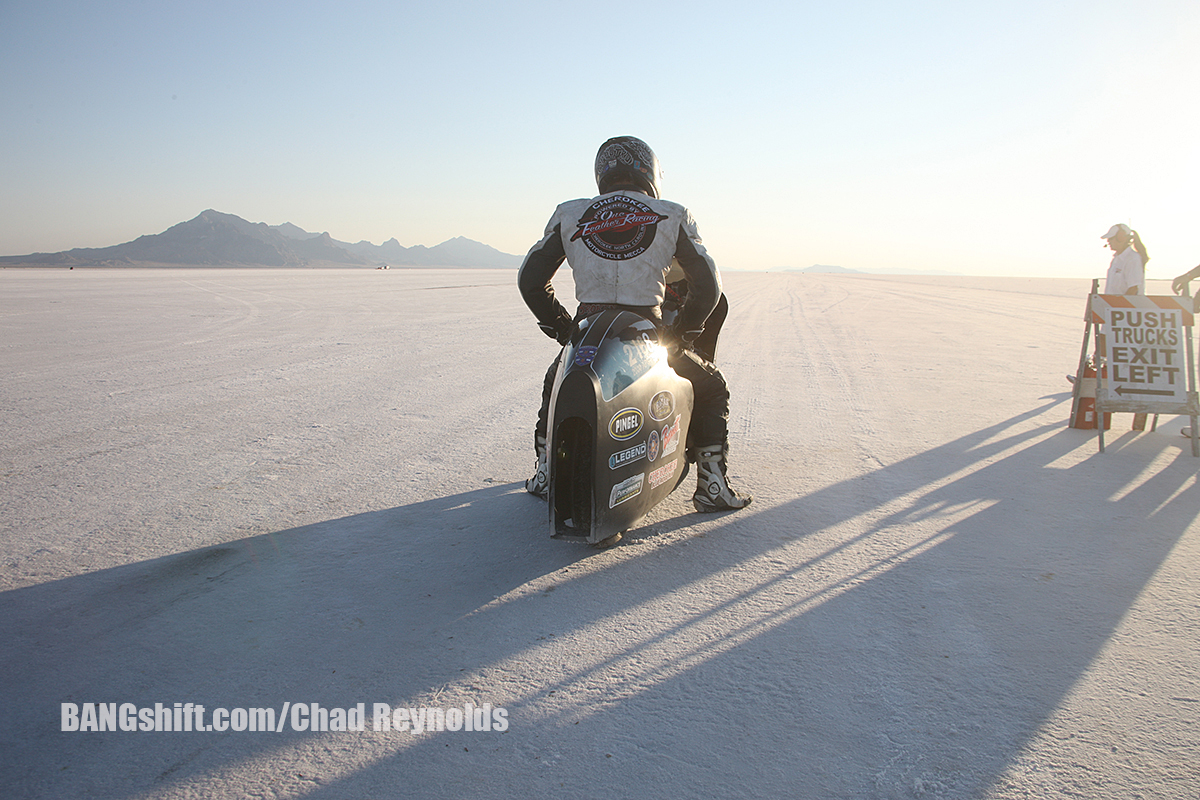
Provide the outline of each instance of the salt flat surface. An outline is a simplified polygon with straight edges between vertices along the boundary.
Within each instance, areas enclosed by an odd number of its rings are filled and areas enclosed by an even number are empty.
[[[524,492],[541,377],[555,350],[520,302],[513,271],[0,270],[0,559],[0,797],[394,797],[1195,798],[1200,781],[1199,466],[1173,417],[1152,433],[1129,433],[1130,415],[1117,415],[1103,456],[1092,433],[1066,428],[1087,281],[726,273],[731,309],[718,360],[733,389],[731,475],[756,501],[735,515],[697,516],[681,489],[617,547],[603,551],[547,538],[545,505]],[[179,703],[231,708],[311,703],[334,709],[366,704],[365,732],[61,732],[61,703]],[[372,705],[453,708],[469,702],[507,709],[507,731],[372,731]]]

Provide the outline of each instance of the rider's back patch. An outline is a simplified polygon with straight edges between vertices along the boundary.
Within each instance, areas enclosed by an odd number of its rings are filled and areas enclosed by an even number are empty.
[[[598,256],[613,260],[622,260],[634,258],[645,252],[654,240],[659,222],[665,221],[668,217],[657,213],[647,204],[622,194],[603,198],[590,205],[577,223],[578,227],[570,241],[581,239],[591,252]]]

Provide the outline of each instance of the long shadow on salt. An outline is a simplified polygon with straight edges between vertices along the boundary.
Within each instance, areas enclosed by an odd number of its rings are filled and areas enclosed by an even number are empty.
[[[982,796],[1090,667],[1200,508],[1196,461],[1184,452],[1159,472],[1131,482],[1131,460],[1146,464],[1154,441],[1116,438],[1109,452],[1063,469],[1057,462],[1081,444],[1080,432],[1027,425],[1043,408],[784,504],[722,517],[701,536],[681,535],[702,518],[687,514],[632,533],[630,544],[600,553],[543,536],[545,508],[512,484],[347,518],[0,594],[0,634],[20,653],[6,681],[3,730],[13,732],[3,783],[19,790],[115,797],[182,794],[207,786],[320,798],[378,796],[405,790],[424,797],[744,795],[813,797]],[[285,700],[336,708],[366,702],[365,733],[60,733],[56,727],[61,702],[189,702],[215,706],[281,706]],[[508,731],[373,732],[372,705],[461,707],[467,701],[506,707]]]

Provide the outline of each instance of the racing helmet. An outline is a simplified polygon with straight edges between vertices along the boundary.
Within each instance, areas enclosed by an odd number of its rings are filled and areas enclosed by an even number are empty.
[[[652,197],[660,198],[661,169],[656,155],[646,143],[636,137],[622,136],[609,139],[599,148],[595,162],[595,175],[599,191],[604,194],[621,185],[631,184],[639,187]]]

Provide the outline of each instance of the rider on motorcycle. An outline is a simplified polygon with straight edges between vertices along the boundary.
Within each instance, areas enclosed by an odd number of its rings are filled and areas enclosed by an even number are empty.
[[[573,200],[559,205],[546,227],[544,237],[530,250],[519,271],[518,284],[523,297],[545,333],[565,345],[582,318],[606,309],[629,310],[662,324],[661,308],[667,289],[667,274],[675,265],[686,280],[687,296],[673,324],[663,332],[670,367],[693,384],[695,402],[690,436],[689,459],[697,462],[698,480],[692,503],[701,513],[744,508],[753,499],[730,488],[726,470],[729,393],[723,374],[709,361],[695,352],[693,345],[722,294],[716,264],[703,248],[694,218],[684,206],[660,198],[661,171],[655,154],[642,140],[632,137],[617,137],[603,143],[595,159],[595,175],[600,195],[594,198]],[[548,495],[547,422],[550,398],[558,363],[557,357],[545,378],[542,404],[534,437],[538,460],[537,473],[525,483],[528,492],[544,498]],[[565,259],[574,273],[578,308],[574,319],[555,296],[551,280]]]

